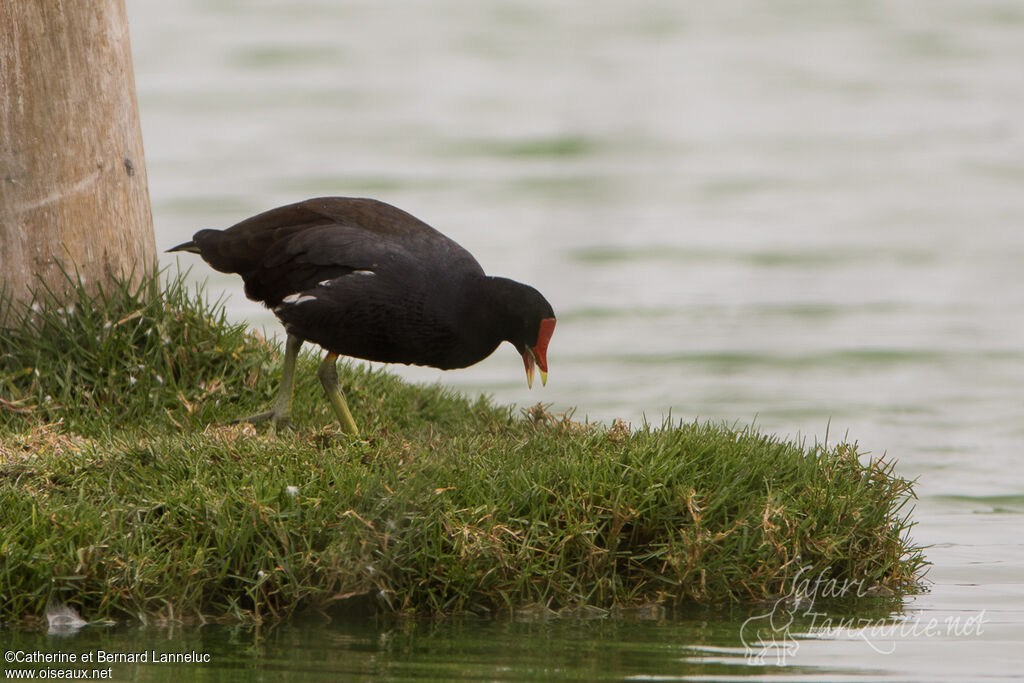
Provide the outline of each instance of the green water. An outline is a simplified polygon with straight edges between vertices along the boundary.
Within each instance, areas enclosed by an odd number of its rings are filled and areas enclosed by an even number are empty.
[[[501,620],[466,618],[432,622],[384,619],[330,620],[322,616],[302,618],[288,625],[256,628],[217,626],[166,628],[89,627],[74,635],[5,634],[3,648],[20,653],[48,652],[54,655],[76,654],[80,661],[36,667],[87,671],[108,669],[116,680],[175,681],[183,678],[214,681],[280,680],[286,681],[379,679],[401,681],[424,680],[531,680],[586,681],[637,679],[671,680],[754,674],[766,667],[754,664],[753,655],[763,653],[774,674],[820,676],[821,668],[797,666],[798,641],[783,642],[782,635],[793,636],[815,625],[807,610],[772,606],[754,608],[698,608],[666,614],[634,614],[618,618]],[[834,621],[858,618],[891,625],[892,599],[863,599],[856,608],[814,608]],[[160,662],[176,654],[189,655],[199,663]],[[145,657],[146,662],[118,662],[118,656]],[[774,632],[780,642],[765,649],[764,640]],[[776,609],[774,629],[763,618]],[[830,671],[842,675],[842,666]]]

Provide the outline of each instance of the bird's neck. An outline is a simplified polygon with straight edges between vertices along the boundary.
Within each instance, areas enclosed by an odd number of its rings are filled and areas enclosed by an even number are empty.
[[[492,350],[503,341],[511,339],[511,335],[520,323],[511,305],[522,285],[512,280],[500,277],[483,276],[469,283],[465,291],[465,313],[464,318],[470,326],[474,327],[480,344]]]

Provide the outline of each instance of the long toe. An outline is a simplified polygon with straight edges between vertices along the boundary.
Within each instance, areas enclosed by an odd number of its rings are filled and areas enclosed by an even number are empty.
[[[285,414],[281,414],[274,410],[271,410],[244,418],[234,419],[231,424],[245,423],[258,424],[264,422],[270,422],[270,426],[272,433],[278,429],[292,429],[293,427],[290,416]]]

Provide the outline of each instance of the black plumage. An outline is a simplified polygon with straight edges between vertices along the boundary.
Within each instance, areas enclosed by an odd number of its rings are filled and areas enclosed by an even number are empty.
[[[424,365],[447,369],[465,367],[488,357],[502,341],[510,341],[523,356],[530,384],[535,363],[546,379],[546,348],[556,320],[551,306],[535,288],[504,278],[487,276],[474,257],[455,242],[408,213],[378,200],[327,196],[287,205],[253,216],[225,230],[201,230],[188,242],[168,250],[196,252],[216,270],[242,275],[247,296],[270,307],[284,325],[296,353],[302,341],[314,342],[327,350],[332,369],[335,355],[343,355],[380,362]],[[273,411],[256,418],[283,421],[290,415],[290,379],[286,360],[282,391],[289,390],[287,406],[281,396]]]

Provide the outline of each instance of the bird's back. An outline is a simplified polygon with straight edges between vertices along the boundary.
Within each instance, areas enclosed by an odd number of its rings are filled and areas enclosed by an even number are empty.
[[[323,197],[275,208],[242,221],[224,230],[201,230],[194,235],[193,243],[206,262],[219,271],[240,274],[245,282],[246,295],[273,308],[289,295],[314,287],[320,282],[357,271],[384,270],[411,278],[484,273],[477,261],[462,247],[416,217],[387,203],[365,198]]]

